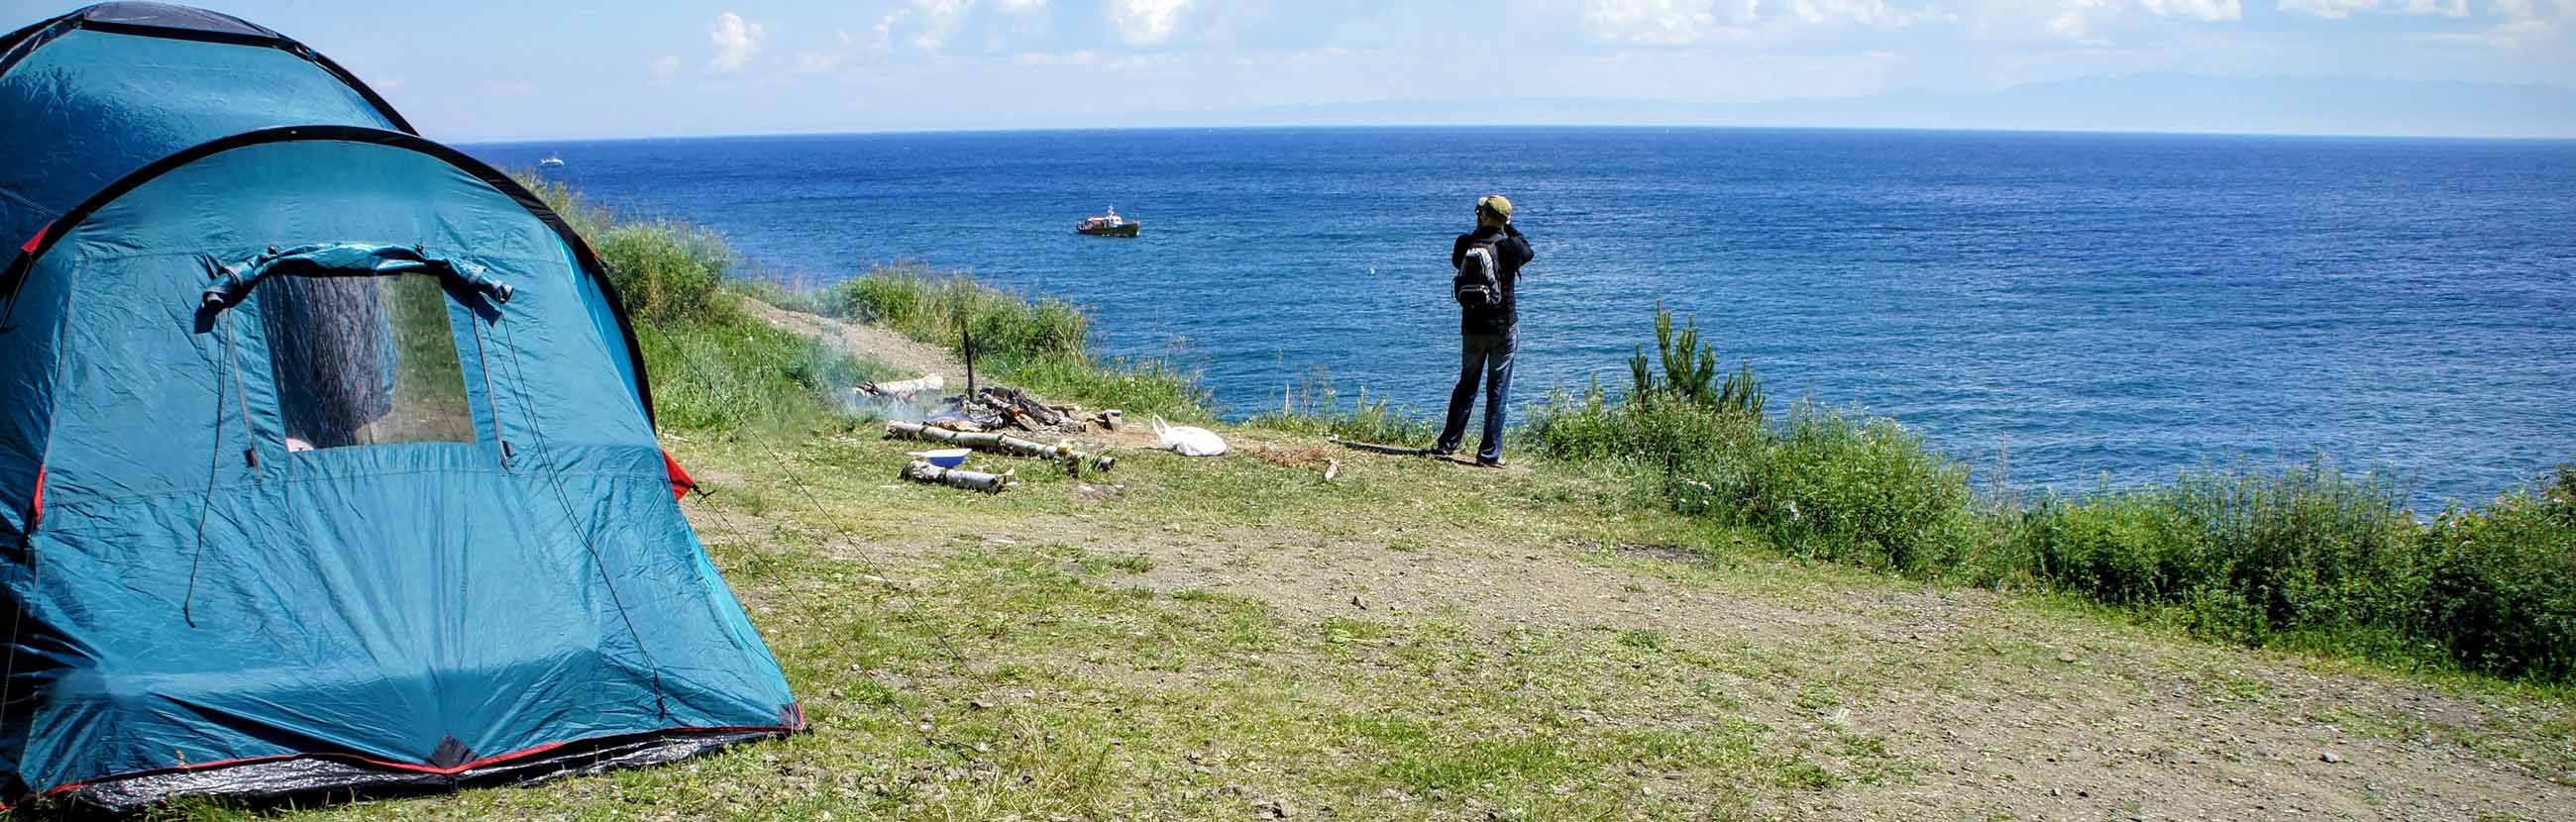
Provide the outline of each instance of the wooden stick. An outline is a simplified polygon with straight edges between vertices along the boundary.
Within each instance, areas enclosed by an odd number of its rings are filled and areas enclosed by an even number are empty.
[[[887,424],[887,435],[892,438],[928,441],[985,452],[1021,457],[1057,460],[1088,466],[1104,472],[1114,468],[1116,461],[1114,457],[1075,450],[1062,446],[1048,445],[994,432],[957,432],[918,423],[891,421]]]
[[[920,378],[882,383],[862,383],[856,388],[861,393],[878,396],[892,396],[900,398],[906,398],[914,394],[938,391],[944,387],[944,380],[940,375],[933,373]]]
[[[944,469],[925,460],[914,460],[905,466],[900,475],[905,479],[920,482],[999,494],[1015,478],[1015,472],[1008,472],[999,475],[955,469]]]
[[[1342,439],[1335,435],[1328,435],[1328,442],[1356,450],[1402,456],[1417,456],[1433,454],[1433,449],[1416,447],[1387,445]]]

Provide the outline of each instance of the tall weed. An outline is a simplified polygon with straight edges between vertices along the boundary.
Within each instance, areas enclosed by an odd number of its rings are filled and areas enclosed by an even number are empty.
[[[1772,430],[1768,441],[1741,481],[1739,510],[1745,518],[1772,531],[1776,542],[1794,552],[1822,558],[1924,574],[1947,572],[1971,552],[1977,533],[1965,467],[1929,449],[1917,435],[1891,420],[1802,405]]]
[[[2558,681],[2576,680],[2576,587],[2568,583],[2576,578],[2576,466],[2560,466],[2553,482],[2536,490],[2506,494],[2486,508],[2445,511],[2427,530],[2421,615],[2426,638],[2445,647],[2467,668]]]
[[[1370,397],[1363,388],[1349,407],[1342,406],[1340,392],[1327,371],[1319,368],[1309,379],[1283,390],[1279,408],[1253,416],[1247,424],[1278,431],[1316,435],[1331,435],[1354,441],[1388,444],[1427,443],[1439,433],[1436,424],[1407,412],[1383,397]]]
[[[2415,595],[2422,587],[2417,522],[2403,508],[2397,483],[2380,475],[2351,476],[2329,466],[2311,466],[2268,475],[2186,474],[2170,485],[2081,497],[2045,499],[2023,513],[2014,538],[2038,578],[2112,604],[2156,608],[2179,606],[2197,631],[2249,642],[2266,642],[2283,633],[2345,638],[2326,644],[2387,643],[2384,637],[2408,631]]]
[[[821,302],[836,315],[893,328],[917,339],[964,352],[967,331],[971,331],[976,365],[987,373],[1056,400],[1120,409],[1139,416],[1157,414],[1171,419],[1212,420],[1213,396],[1199,384],[1198,375],[1160,361],[1123,359],[1101,363],[1089,349],[1089,321],[1073,304],[1054,298],[1029,299],[985,286],[961,274],[937,274],[916,265],[874,270],[829,290]]]
[[[1632,392],[1618,399],[1599,388],[1553,395],[1521,435],[1548,457],[1604,467],[1638,482],[1643,494],[1686,513],[1762,530],[1784,552],[1979,584],[2039,584],[2184,624],[2205,635],[2252,644],[2287,645],[2553,682],[2576,681],[2576,565],[2576,465],[2563,466],[2547,481],[2476,508],[2453,508],[2427,524],[2403,507],[2404,493],[2392,478],[2316,465],[2272,473],[2188,472],[2169,484],[2072,496],[1977,498],[1964,469],[1891,420],[1801,405],[1783,419],[1764,419],[1759,383],[1746,368],[1724,382],[1695,326],[1658,309],[1654,357],[1641,345],[1630,363]]]
[[[1028,299],[985,286],[962,274],[938,274],[914,265],[873,270],[843,283],[828,294],[823,303],[847,318],[894,328],[922,341],[962,349],[966,331],[971,331],[977,354],[1011,360],[1089,356],[1089,321],[1074,305],[1056,298]]]

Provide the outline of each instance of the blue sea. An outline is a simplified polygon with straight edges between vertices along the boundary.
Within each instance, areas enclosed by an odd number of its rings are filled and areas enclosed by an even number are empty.
[[[1368,128],[890,134],[531,143],[469,147],[494,164],[525,169],[550,153],[568,161],[548,173],[619,209],[716,227],[748,257],[748,274],[826,283],[883,263],[918,262],[1088,307],[1107,353],[1169,359],[1197,370],[1235,416],[1275,406],[1290,387],[1322,379],[1436,416],[1456,370],[1456,309],[1447,294],[1447,251],[1481,193],[1507,193],[1538,257],[1521,279],[1522,339],[1514,402],[1533,405],[1552,388],[1617,387],[1659,304],[1694,320],[1726,361],[1750,360],[1781,409],[1798,398],[1890,415],[2012,486],[2075,491],[2164,480],[2191,468],[2269,469],[2318,461],[2397,472],[2422,508],[2489,497],[2576,456],[2576,142],[1874,131],[1603,128]],[[1111,206],[1145,224],[1139,239],[1077,237],[1072,221]]]

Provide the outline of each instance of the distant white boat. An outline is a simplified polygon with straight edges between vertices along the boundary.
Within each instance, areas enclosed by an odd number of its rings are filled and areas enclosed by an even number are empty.
[[[1133,237],[1138,236],[1141,228],[1141,222],[1124,218],[1111,207],[1105,215],[1088,217],[1076,223],[1077,232],[1085,235]]]
[[[565,165],[565,161],[557,155],[550,154],[548,157],[541,159],[538,163],[539,168],[548,168],[561,167]]]

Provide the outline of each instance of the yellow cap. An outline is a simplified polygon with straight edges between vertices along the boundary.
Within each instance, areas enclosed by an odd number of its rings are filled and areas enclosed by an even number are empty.
[[[1491,212],[1497,216],[1506,220],[1510,219],[1513,208],[1512,204],[1505,196],[1498,194],[1490,194],[1479,199],[1477,205],[1479,209]]]

